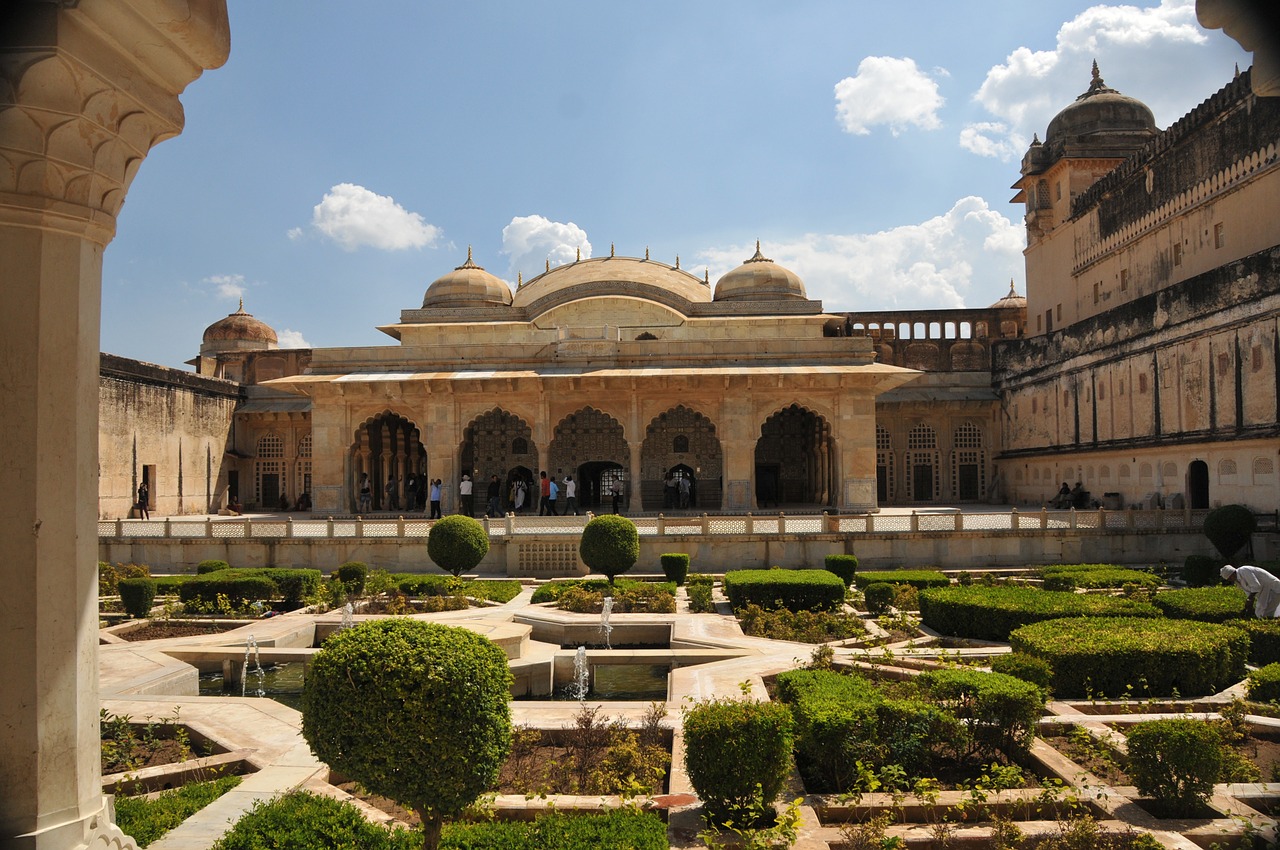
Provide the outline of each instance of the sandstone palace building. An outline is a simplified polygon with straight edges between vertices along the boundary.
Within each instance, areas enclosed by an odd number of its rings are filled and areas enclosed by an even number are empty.
[[[476,481],[476,513],[483,512],[485,482],[498,475],[505,504],[516,479],[574,476],[584,508],[599,504],[618,489],[629,512],[670,509],[668,481],[690,480],[693,511],[789,510],[870,511],[881,505],[986,502],[1041,506],[1069,481],[1110,506],[1243,503],[1261,512],[1280,508],[1280,160],[1280,103],[1254,94],[1246,71],[1163,132],[1145,105],[1107,86],[1096,68],[1086,90],[1055,117],[1023,157],[1013,200],[1026,211],[1026,297],[1015,291],[986,309],[827,313],[794,273],[767,258],[767,245],[715,282],[654,259],[611,255],[559,265],[511,287],[468,257],[428,286],[420,302],[380,329],[395,341],[387,346],[283,350],[273,330],[241,309],[208,327],[191,374],[102,355],[100,516],[127,516],[140,481],[147,480],[157,514],[217,512],[232,500],[269,510],[304,494],[318,514],[353,514],[362,477],[369,476],[374,511],[400,510],[423,479],[442,479],[446,510],[454,509],[463,474]]]

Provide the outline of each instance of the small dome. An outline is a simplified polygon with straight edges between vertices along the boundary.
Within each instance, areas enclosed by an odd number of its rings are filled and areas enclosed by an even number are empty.
[[[1011,279],[1009,293],[991,305],[989,309],[1014,308],[1025,308],[1027,303],[1026,297],[1017,293],[1015,287],[1013,279]]]
[[[506,283],[473,262],[471,248],[468,246],[468,255],[465,263],[439,278],[428,287],[423,300],[423,308],[457,307],[509,306],[512,301],[512,292]]]
[[[738,300],[756,300],[807,299],[806,291],[803,283],[797,275],[762,255],[758,239],[755,254],[741,265],[722,276],[716,284],[714,295],[715,301]]]
[[[271,327],[244,311],[242,298],[239,309],[209,326],[204,332],[201,354],[219,351],[264,349],[275,349],[278,344],[277,334]]]
[[[1086,142],[1092,137],[1113,137],[1109,141],[1113,141],[1115,136],[1136,136],[1139,143],[1158,133],[1152,111],[1139,100],[1124,95],[1105,85],[1095,60],[1092,70],[1093,77],[1088,89],[1052,119],[1048,126],[1045,141],[1046,145]]]

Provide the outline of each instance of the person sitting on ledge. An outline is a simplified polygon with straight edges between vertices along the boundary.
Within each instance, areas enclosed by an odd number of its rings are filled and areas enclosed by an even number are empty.
[[[229,501],[227,509],[232,515],[239,515],[243,513],[243,507],[237,496],[232,496]]]
[[[1070,507],[1072,498],[1070,486],[1064,481],[1061,487],[1054,499],[1051,500],[1050,507],[1056,509],[1065,509]]]
[[[298,498],[293,509],[300,512],[311,510],[311,500],[308,492],[303,492]]]

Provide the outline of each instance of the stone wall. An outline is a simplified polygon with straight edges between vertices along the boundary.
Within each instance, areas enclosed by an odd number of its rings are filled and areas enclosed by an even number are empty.
[[[241,397],[241,388],[234,383],[102,353],[100,360],[99,394],[99,518],[107,519],[130,516],[143,475],[149,479],[152,509],[157,516],[206,513],[219,508],[226,487],[227,451],[231,444],[233,412]]]

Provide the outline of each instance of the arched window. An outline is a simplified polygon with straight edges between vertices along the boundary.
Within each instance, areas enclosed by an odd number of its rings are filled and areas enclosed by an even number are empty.
[[[259,439],[257,445],[256,456],[260,459],[271,459],[284,457],[284,442],[282,437],[277,434],[268,434]]]
[[[528,454],[528,440],[523,437],[517,437],[512,440],[511,447],[511,453],[514,455],[521,455]]]
[[[689,453],[689,440],[688,436],[682,434],[674,436],[672,451],[675,453]]]
[[[957,427],[953,436],[954,452],[952,462],[953,484],[953,492],[956,498],[963,501],[976,501],[984,498],[986,482],[986,462],[982,430],[972,422],[964,422]]]
[[[895,465],[893,456],[891,435],[887,428],[881,425],[877,425],[876,432],[877,497],[879,502],[889,503],[895,498],[896,493],[894,469]]]
[[[932,501],[938,498],[940,486],[938,471],[939,462],[936,431],[929,424],[921,423],[913,427],[908,436],[908,449],[906,463],[912,500],[917,502]]]

